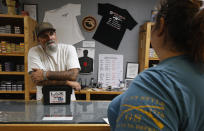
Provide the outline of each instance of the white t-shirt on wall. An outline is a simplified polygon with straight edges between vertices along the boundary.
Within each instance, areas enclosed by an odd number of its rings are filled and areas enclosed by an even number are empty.
[[[62,6],[63,7],[57,9],[51,10],[45,12],[44,20],[42,21],[46,22],[50,22],[54,27],[56,29],[58,41],[60,43],[70,44],[72,45],[84,40],[84,36],[83,36],[78,23],[76,16],[82,15],[81,14],[81,4],[69,4]]]
[[[42,70],[46,71],[66,71],[73,68],[79,68],[80,70],[80,65],[78,59],[78,58],[75,47],[71,45],[67,45],[63,44],[59,43],[61,44],[58,44],[58,49],[56,53],[51,56],[51,55],[46,54],[46,52],[44,52],[42,47],[40,45],[33,47],[29,50],[28,57],[28,72],[32,71],[32,68],[44,69]],[[36,97],[37,100],[41,100],[43,95],[42,94],[42,86],[36,86],[37,90]],[[74,91],[72,91],[71,100],[76,100],[75,96]]]

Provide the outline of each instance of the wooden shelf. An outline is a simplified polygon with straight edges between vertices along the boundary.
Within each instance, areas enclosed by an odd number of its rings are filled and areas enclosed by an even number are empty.
[[[0,75],[24,75],[26,73],[24,72],[8,72],[4,71],[6,72],[0,72]]]
[[[38,91],[35,89],[30,89],[29,93],[34,94]]]
[[[4,94],[2,93],[15,94],[24,94],[26,92],[22,91],[0,91],[0,95],[1,93]]]
[[[4,33],[0,33],[0,37],[22,37],[23,39],[24,35],[25,34],[16,34]]]
[[[24,54],[18,53],[0,53],[0,56],[24,56]]]
[[[159,60],[159,58],[157,57],[150,57],[149,60]]]
[[[14,18],[14,19],[18,18],[22,18],[23,20],[24,16],[20,15],[12,15],[4,14],[0,14],[0,17],[9,18]]]
[[[4,14],[0,14],[0,17],[7,18],[14,18],[14,19],[18,18],[22,18],[23,20],[24,16],[18,15],[12,15]]]

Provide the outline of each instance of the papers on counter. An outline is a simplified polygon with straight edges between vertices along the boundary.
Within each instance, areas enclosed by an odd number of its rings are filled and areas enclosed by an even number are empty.
[[[58,120],[73,120],[73,117],[43,117],[42,121],[43,120],[55,120],[53,121]]]
[[[103,118],[104,121],[108,124],[109,124],[108,118]]]

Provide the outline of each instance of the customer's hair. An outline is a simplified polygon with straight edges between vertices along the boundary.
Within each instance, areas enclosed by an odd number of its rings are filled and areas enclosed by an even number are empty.
[[[171,49],[175,51],[184,52],[191,56],[192,56],[193,60],[197,62],[204,62],[204,57],[203,53],[204,45],[204,11],[200,11],[200,7],[202,6],[202,2],[198,0],[163,0],[161,1],[160,2],[160,6],[156,19],[155,28],[153,29],[158,29],[160,25],[160,18],[163,17],[164,19],[165,36],[164,43],[166,43],[166,41],[171,40],[172,45],[170,45]]]
[[[204,63],[204,10],[202,10],[204,9],[200,10],[194,18],[192,23],[191,30],[191,36],[190,36],[191,38],[189,42],[190,48],[191,46],[191,51],[190,53],[192,57],[193,57],[196,62],[199,62]]]

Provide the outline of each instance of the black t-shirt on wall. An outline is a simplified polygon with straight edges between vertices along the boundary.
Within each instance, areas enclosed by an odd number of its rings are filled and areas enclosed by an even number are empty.
[[[106,45],[112,48],[117,50],[127,28],[127,29],[132,30],[137,24],[137,23],[128,12],[126,9],[122,9],[113,5],[109,4],[103,4],[99,3],[98,6],[98,14],[102,16],[102,18],[98,27],[93,37],[93,39]]]

